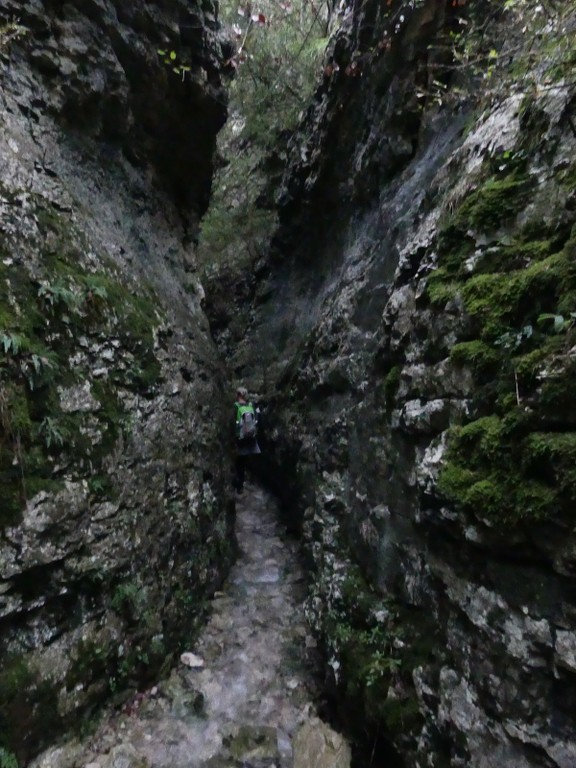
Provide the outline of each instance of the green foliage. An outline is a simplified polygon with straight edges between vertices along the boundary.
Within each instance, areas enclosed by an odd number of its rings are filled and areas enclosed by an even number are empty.
[[[249,110],[244,106],[245,125],[242,133],[247,139],[270,143],[281,131],[294,129],[300,112],[304,109],[315,85],[318,68],[327,41],[323,37],[304,44],[301,30],[287,28],[293,34],[282,35],[274,39],[261,40],[254,47],[254,53],[244,65],[249,72],[241,74],[233,86],[234,98],[244,105],[249,105]]]
[[[0,768],[19,768],[17,759],[14,754],[1,747],[0,748]]]
[[[228,64],[235,74],[230,83],[230,118],[220,137],[220,152],[226,159],[217,173],[210,207],[202,223],[198,254],[209,291],[211,285],[219,286],[222,271],[230,269],[251,272],[266,246],[277,221],[273,203],[275,174],[279,174],[284,163],[287,134],[295,128],[302,110],[308,103],[316,83],[330,25],[329,6],[313,5],[302,0],[284,5],[267,0],[244,7],[228,0],[220,5],[221,17],[236,41],[236,49]]]
[[[0,333],[0,341],[5,355],[16,355],[26,348],[28,346],[28,342],[25,336],[10,332],[6,333]]]
[[[515,215],[529,203],[533,184],[523,171],[523,150],[510,152],[514,161],[503,165],[498,177],[493,172],[499,158],[487,158],[479,176],[486,178],[454,208],[438,238],[438,267],[428,276],[427,299],[441,307],[451,296],[457,298],[467,317],[465,336],[454,345],[449,356],[454,364],[470,369],[477,382],[474,422],[451,430],[448,449],[438,483],[440,493],[462,511],[507,527],[531,520],[542,520],[571,514],[576,493],[576,476],[572,470],[572,449],[576,418],[573,388],[576,364],[570,355],[573,329],[576,319],[576,226],[568,236],[565,227],[548,231],[541,221],[530,221],[514,231]],[[537,130],[529,141],[537,141]]]
[[[390,735],[402,733],[418,724],[421,719],[417,696],[413,686],[412,671],[418,665],[436,666],[439,662],[437,637],[424,612],[407,608],[380,595],[367,581],[357,565],[348,563],[346,571],[326,576],[326,610],[321,614],[320,634],[340,692],[347,720],[353,733],[361,734],[386,732]],[[316,589],[323,589],[321,580]]]
[[[489,98],[497,93],[500,97],[507,89],[518,90],[519,82],[528,94],[532,89],[552,86],[556,84],[573,84],[573,75],[576,56],[570,24],[571,4],[552,1],[537,2],[533,0],[487,0],[483,2],[462,1],[462,22],[458,30],[452,29],[438,45],[440,53],[450,52],[453,64],[437,63],[440,77],[446,68],[459,70],[473,81],[482,81],[482,88],[477,89],[478,98],[483,99],[489,108]],[[433,94],[440,103],[460,93],[459,88],[443,91],[438,86]],[[499,33],[499,25],[492,22],[502,18],[509,31],[504,39]],[[466,96],[470,97],[470,89],[466,89]],[[538,61],[538,67],[534,67],[534,61]]]
[[[66,283],[62,280],[59,280],[54,283],[42,282],[38,290],[38,296],[46,306],[51,310],[61,309],[74,311],[78,310],[82,302],[82,298],[79,292],[75,291],[71,285]]]
[[[50,448],[54,446],[63,446],[68,436],[67,431],[60,426],[53,417],[47,416],[42,420],[38,429],[38,433],[42,438],[47,448]]]
[[[116,612],[122,615],[129,621],[134,621],[141,618],[141,614],[147,602],[146,592],[140,585],[133,581],[126,581],[117,585],[113,593],[111,600],[111,605]]]
[[[111,481],[108,476],[104,475],[99,476],[97,475],[92,475],[88,480],[88,486],[92,497],[99,499],[105,498],[110,499],[114,498],[115,490]]]
[[[544,313],[539,316],[537,320],[538,324],[551,327],[554,333],[566,333],[572,330],[576,322],[576,312],[570,312],[566,318],[563,314],[551,313]]]
[[[460,365],[469,367],[474,373],[479,378],[489,375],[494,372],[501,361],[501,357],[493,347],[480,340],[475,340],[457,343],[452,349],[450,353],[450,358],[456,363]]]
[[[489,178],[481,188],[472,192],[464,201],[454,223],[455,227],[468,228],[489,232],[499,227],[523,208],[530,186],[530,180],[526,177],[509,176],[503,179]]]
[[[0,483],[4,489],[0,515],[0,527],[17,522],[22,506],[41,489],[54,490],[59,484],[52,477],[52,470],[62,455],[74,462],[76,473],[91,476],[97,472],[106,453],[112,449],[116,438],[127,425],[115,391],[118,386],[145,394],[152,392],[160,372],[160,365],[155,355],[154,327],[160,323],[153,296],[147,291],[126,286],[119,281],[114,268],[92,273],[83,267],[75,244],[78,236],[64,217],[39,198],[30,201],[36,205],[36,217],[40,230],[38,237],[39,264],[33,276],[23,264],[5,258],[0,261],[0,462]],[[98,345],[109,336],[119,337],[123,346],[123,359],[117,370],[111,369],[108,384],[95,384],[92,393],[102,406],[93,414],[80,412],[64,413],[60,404],[61,392],[85,379],[87,373],[82,363],[71,367],[70,359],[77,351],[81,337]],[[103,439],[93,444],[88,426],[101,429]],[[50,233],[51,242],[43,251],[43,239]]]
[[[497,345],[508,351],[515,351],[519,349],[525,341],[532,337],[534,330],[532,325],[526,325],[518,331],[507,331],[493,342]]]
[[[179,60],[179,57],[177,52],[173,50],[159,49],[157,52],[162,59],[164,64],[168,65],[173,72],[178,75],[184,80],[187,74],[191,72],[192,68],[189,64],[184,63]]]

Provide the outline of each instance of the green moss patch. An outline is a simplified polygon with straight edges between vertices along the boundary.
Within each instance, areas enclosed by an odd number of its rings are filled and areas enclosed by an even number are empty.
[[[559,288],[570,265],[563,253],[547,257],[524,268],[507,273],[485,273],[472,276],[462,282],[461,293],[466,311],[475,322],[475,327],[480,329],[481,337],[489,341],[495,341],[511,328],[522,327],[529,323],[536,323],[539,316],[557,306],[559,301]]]
[[[64,458],[78,478],[98,473],[102,459],[112,448],[121,430],[126,428],[127,421],[118,397],[118,389],[133,390],[144,396],[152,394],[160,374],[160,365],[155,354],[154,329],[160,322],[154,297],[150,291],[125,285],[110,262],[97,272],[86,264],[78,235],[64,216],[39,199],[37,205],[38,240],[29,261],[10,257],[9,243],[3,241],[3,257],[0,261],[0,477],[3,493],[0,515],[0,527],[16,524],[25,501],[42,489],[54,490],[59,486],[52,476],[53,467]],[[94,413],[62,412],[59,391],[90,379],[90,354],[78,355],[81,350],[106,345],[111,338],[119,341],[122,351],[118,366],[110,365],[108,379],[95,381],[92,393],[101,405]],[[101,439],[95,441],[89,436],[100,431]],[[70,364],[75,356],[79,362]]]
[[[481,418],[463,427],[453,429],[448,454],[439,478],[438,489],[460,509],[495,522],[513,524],[525,519],[545,520],[572,513],[576,494],[576,432],[546,433],[534,431],[535,418],[518,408],[516,413],[511,410],[503,420],[496,416]]]
[[[481,377],[489,375],[495,371],[500,364],[501,360],[501,354],[494,348],[480,340],[475,340],[458,343],[452,349],[450,355],[451,359],[457,364],[471,368],[474,373],[477,377]]]
[[[523,519],[535,519],[540,520],[551,518],[558,509],[555,505],[556,498],[553,490],[542,483],[534,482],[524,475],[517,472],[496,471],[490,474],[482,470],[472,471],[456,462],[451,462],[444,468],[439,481],[439,488],[457,507],[478,517],[502,524],[516,523]]]
[[[447,303],[456,297],[461,287],[459,282],[453,279],[449,271],[443,268],[439,268],[429,276],[426,290],[428,299],[432,305],[439,308],[443,308]]]
[[[386,599],[370,586],[357,565],[350,564],[344,579],[339,585],[338,594],[323,617],[322,626],[323,641],[329,657],[338,662],[339,699],[351,732],[363,740],[370,734],[374,737],[378,734],[392,739],[420,727],[422,719],[412,678],[413,667],[424,665],[431,669],[439,669],[440,663],[437,629],[423,612]]]
[[[530,435],[526,441],[524,448],[523,462],[526,472],[540,478],[553,487],[560,504],[565,507],[573,505],[576,501],[576,433],[572,432],[564,433],[547,433],[535,432]]]
[[[576,341],[576,239],[576,227],[565,223],[556,228],[534,220],[514,230],[515,217],[530,201],[533,184],[519,164],[504,178],[492,175],[462,201],[438,237],[438,266],[428,277],[427,296],[431,304],[442,308],[450,298],[457,296],[468,320],[463,335],[450,351],[452,363],[470,369],[477,381],[475,412],[481,416],[467,426],[451,429],[448,452],[439,479],[439,490],[452,504],[468,513],[510,525],[526,520],[573,514],[573,500],[576,495],[576,474],[570,469],[572,437],[576,428],[576,400],[574,393],[576,362],[570,352]],[[559,183],[565,182],[566,171],[559,171]],[[498,239],[504,225],[509,231]]]
[[[529,264],[543,259],[554,252],[554,242],[550,240],[516,240],[511,243],[505,243],[487,248],[481,255],[474,270],[476,273],[483,272],[498,272],[503,273],[525,268]]]
[[[502,179],[491,177],[478,189],[469,194],[465,199],[460,207],[453,223],[457,229],[470,229],[486,232],[495,230],[508,221],[521,210],[526,201],[532,183],[528,176],[518,176],[514,174]]]

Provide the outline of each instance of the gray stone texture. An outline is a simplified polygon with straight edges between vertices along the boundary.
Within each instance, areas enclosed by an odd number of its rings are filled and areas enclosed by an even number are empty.
[[[0,8],[2,19],[18,19],[26,31],[22,38],[0,54],[0,238],[3,308],[8,318],[2,332],[15,333],[30,311],[41,315],[31,332],[39,334],[50,358],[34,364],[49,374],[47,383],[36,389],[22,375],[34,376],[29,352],[4,354],[0,366],[0,390],[4,399],[17,390],[25,393],[33,429],[40,430],[48,469],[43,491],[31,492],[26,483],[29,461],[18,453],[19,428],[9,408],[2,410],[2,470],[22,465],[21,510],[0,525],[0,727],[5,745],[23,761],[103,700],[154,675],[195,627],[206,600],[224,577],[233,550],[228,487],[228,416],[221,368],[202,308],[203,294],[194,273],[193,235],[209,196],[215,135],[226,117],[226,100],[219,73],[222,55],[214,6],[172,0],[159,3],[82,0],[64,3],[4,1]],[[163,62],[158,49],[174,49],[192,65],[184,81]],[[30,411],[36,401],[52,409],[49,421]],[[57,291],[65,288],[69,312],[61,311]],[[7,487],[0,489],[1,514],[7,514]],[[124,765],[129,757],[118,754],[110,764]],[[32,292],[24,301],[19,286]]]
[[[569,768],[574,762],[576,724],[574,720],[574,521],[562,519],[500,527],[479,508],[469,516],[448,505],[435,486],[445,457],[447,427],[476,417],[475,383],[468,367],[456,364],[449,354],[470,323],[457,296],[439,307],[425,300],[427,276],[437,262],[437,235],[457,201],[474,188],[484,158],[514,149],[522,135],[522,89],[496,88],[477,111],[466,98],[419,109],[417,88],[426,91],[435,75],[433,48],[450,27],[451,4],[429,0],[411,15],[389,52],[378,53],[386,25],[387,3],[368,1],[355,4],[330,51],[340,66],[339,74],[326,76],[291,146],[292,162],[278,195],[281,224],[273,240],[262,298],[250,308],[250,331],[231,359],[237,371],[248,373],[252,390],[261,392],[267,431],[261,446],[292,526],[303,534],[316,577],[308,612],[327,653],[328,671],[346,714],[362,722],[371,713],[348,710],[351,682],[345,678],[335,621],[354,625],[354,618],[340,614],[351,574],[359,567],[371,588],[358,592],[357,612],[363,599],[380,600],[381,609],[369,619],[380,624],[401,667],[380,700],[391,712],[395,702],[414,702],[417,715],[379,724],[410,766]],[[573,223],[572,192],[554,181],[554,168],[565,167],[576,150],[573,107],[574,85],[562,83],[535,93],[536,109],[547,116],[527,170],[535,181],[529,203],[501,237],[535,219],[544,230]],[[345,69],[356,56],[363,76],[345,76]]]

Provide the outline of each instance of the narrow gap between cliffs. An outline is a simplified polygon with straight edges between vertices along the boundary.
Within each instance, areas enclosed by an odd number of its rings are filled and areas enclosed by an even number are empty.
[[[351,761],[342,734],[347,726],[321,674],[323,659],[306,621],[305,604],[308,591],[308,576],[299,539],[286,531],[275,496],[253,480],[236,499],[236,531],[239,554],[221,590],[214,595],[208,620],[198,638],[182,651],[180,662],[167,677],[135,695],[119,710],[111,710],[89,737],[50,749],[31,763],[30,768],[70,768],[79,764],[113,768],[119,764],[152,768],[315,768],[322,766],[338,768],[400,768],[400,762],[383,739],[367,733],[365,742],[354,747]]]
[[[315,678],[316,704],[319,717],[348,739],[351,747],[351,768],[405,768],[404,761],[384,734],[365,728],[358,732],[358,712],[351,712],[348,706],[345,693],[336,689],[330,667],[319,646],[310,671]],[[288,467],[277,467],[271,446],[265,445],[264,451],[250,467],[248,474],[252,481],[251,492],[264,490],[275,502],[275,511],[288,537],[288,546],[293,547],[298,569],[302,568],[307,594],[309,585],[311,564],[302,547],[302,532],[303,512],[297,486],[290,478]],[[306,628],[308,640],[316,646],[316,640],[309,635],[311,629],[307,624]]]

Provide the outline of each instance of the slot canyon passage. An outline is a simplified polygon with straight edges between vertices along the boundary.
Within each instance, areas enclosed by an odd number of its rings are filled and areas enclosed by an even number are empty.
[[[556,0],[345,0],[341,3],[237,3],[209,0],[0,0],[0,768],[575,768],[576,762],[576,7]],[[258,439],[262,450],[244,494],[234,494],[234,392],[242,384],[260,407]]]

